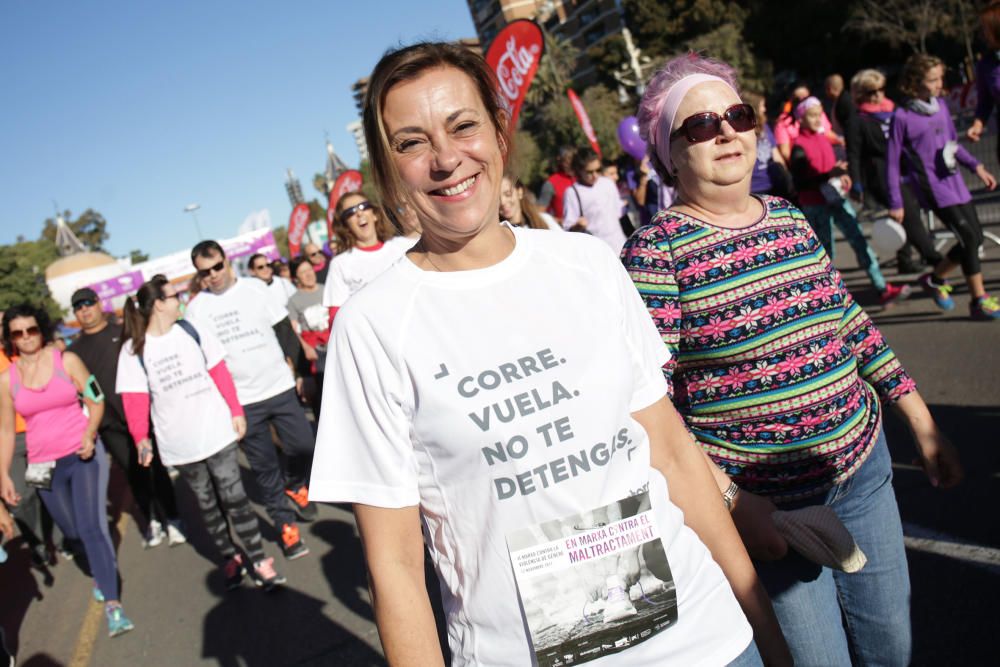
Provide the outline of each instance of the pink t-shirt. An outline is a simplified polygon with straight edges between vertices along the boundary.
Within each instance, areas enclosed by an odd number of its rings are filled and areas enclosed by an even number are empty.
[[[81,407],[75,386],[64,369],[60,349],[52,347],[53,371],[48,383],[40,388],[27,388],[22,383],[15,363],[10,366],[10,390],[13,397],[15,410],[24,417],[27,426],[26,433],[27,458],[29,463],[39,463],[53,461],[78,451],[88,422]]]
[[[775,122],[774,131],[775,138],[778,145],[788,144],[792,144],[800,133],[800,122],[796,121],[791,113],[782,113]],[[821,134],[830,136],[832,125],[824,111],[821,118]]]

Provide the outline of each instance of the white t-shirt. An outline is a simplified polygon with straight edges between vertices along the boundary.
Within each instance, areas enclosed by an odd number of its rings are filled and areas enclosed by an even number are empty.
[[[646,431],[629,415],[658,401],[667,391],[660,367],[670,358],[644,304],[618,260],[606,245],[584,234],[562,234],[519,228],[511,255],[498,264],[481,270],[442,273],[423,271],[404,258],[348,301],[334,321],[310,490],[313,500],[354,502],[389,508],[419,505],[431,554],[440,577],[454,664],[527,665],[535,662],[506,543],[512,531],[608,504],[647,489],[676,586],[678,617],[676,624],[614,656],[600,658],[587,665],[661,665],[667,656],[677,665],[723,665],[741,654],[753,635],[720,568],[668,498],[665,478],[651,467]]]
[[[186,317],[200,331],[209,331],[217,337],[225,348],[227,365],[232,375],[240,402],[243,406],[265,400],[294,387],[294,377],[288,366],[272,326],[289,316],[287,310],[279,306],[262,281],[254,278],[245,278],[236,280],[234,285],[220,295],[204,290],[187,306]]]
[[[547,212],[541,211],[539,213],[542,219],[546,224],[550,230],[554,230],[563,231],[562,227],[556,219]]]
[[[175,325],[163,336],[146,335],[143,353],[144,371],[138,357],[133,353],[132,340],[126,341],[119,353],[116,388],[119,393],[149,393],[153,426],[161,458],[165,465],[181,465],[206,459],[237,439],[237,435],[233,428],[231,412],[208,372],[224,358],[225,351],[218,339],[209,331],[198,330],[201,345],[179,325]]]
[[[403,255],[416,243],[417,239],[401,236],[397,236],[387,240],[378,250],[367,250],[356,247],[333,258],[325,283],[322,304],[327,307],[340,307],[356,292],[384,271]]]
[[[616,185],[610,178],[599,176],[593,186],[587,187],[578,182],[567,189],[564,194],[564,212],[563,225],[566,230],[572,228],[581,216],[587,219],[586,231],[609,244],[616,254],[620,252],[625,243],[626,239],[619,220],[621,216],[621,202]]]
[[[287,307],[288,300],[296,291],[296,287],[288,280],[279,276],[274,276],[270,284],[261,281],[267,287],[269,291],[283,308]]]

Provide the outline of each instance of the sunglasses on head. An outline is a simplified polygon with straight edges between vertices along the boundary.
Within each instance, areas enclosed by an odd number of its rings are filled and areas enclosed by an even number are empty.
[[[84,307],[90,307],[96,305],[97,301],[89,298],[79,300],[73,304],[73,309],[78,310]]]
[[[13,342],[22,338],[40,335],[41,331],[39,326],[34,325],[22,330],[10,330],[10,338]]]
[[[352,216],[364,210],[370,210],[374,207],[369,201],[363,201],[355,205],[344,210],[341,214],[340,219],[345,222]]]
[[[721,116],[714,112],[701,112],[688,117],[682,122],[681,126],[670,134],[671,140],[683,135],[689,143],[699,143],[713,140],[722,133],[722,121],[724,120],[737,132],[745,132],[756,128],[756,113],[751,105],[741,103],[733,105],[726,109]]]
[[[200,278],[204,278],[214,273],[222,272],[225,268],[225,260],[222,260],[217,263],[209,268],[205,269],[198,270],[197,274]]]

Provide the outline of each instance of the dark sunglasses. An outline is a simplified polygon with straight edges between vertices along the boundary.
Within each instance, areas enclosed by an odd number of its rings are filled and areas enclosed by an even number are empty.
[[[222,272],[225,268],[225,260],[221,260],[216,264],[206,269],[198,270],[197,274],[200,278],[204,278],[214,273]]]
[[[171,299],[177,299],[179,302],[179,295],[175,294],[171,294],[173,295],[166,295],[161,297],[160,296],[158,300],[163,301],[165,302],[170,300]]]
[[[10,338],[13,342],[22,338],[40,335],[41,331],[39,326],[35,325],[22,330],[10,330]]]
[[[254,266],[251,267],[251,270],[256,271],[261,271],[266,269],[270,269],[272,268],[269,264],[265,263],[266,264],[261,264]]]
[[[314,257],[324,255],[322,251],[317,250],[308,254],[309,257]]]
[[[679,128],[670,134],[671,141],[683,134],[689,143],[699,143],[713,140],[722,133],[722,121],[725,120],[735,131],[740,133],[755,129],[757,125],[755,111],[751,105],[741,103],[731,106],[725,110],[722,116],[714,112],[703,112],[692,115],[685,119]]]
[[[346,222],[350,217],[362,211],[373,209],[373,205],[367,201],[363,201],[352,207],[345,209],[341,214],[340,218],[342,222]]]
[[[93,299],[86,298],[79,300],[73,304],[73,309],[78,310],[84,307],[90,307],[96,305],[97,301]]]

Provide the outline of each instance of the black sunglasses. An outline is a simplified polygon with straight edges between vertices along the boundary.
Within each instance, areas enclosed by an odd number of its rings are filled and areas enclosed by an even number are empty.
[[[221,260],[216,264],[206,269],[198,270],[197,275],[201,278],[207,277],[211,274],[220,272],[225,269],[225,260]]]
[[[272,267],[267,263],[262,263],[264,264],[260,264],[250,267],[252,271],[261,271],[267,269],[271,269]]]
[[[362,211],[373,209],[373,205],[367,201],[363,201],[354,206],[345,209],[341,214],[340,218],[342,222],[346,222],[350,217]]]
[[[90,307],[96,305],[97,301],[89,298],[79,300],[73,304],[73,309],[78,310],[84,307]]]
[[[15,341],[25,337],[32,337],[40,334],[41,330],[39,326],[35,325],[22,330],[10,330],[10,340]]]
[[[685,119],[679,128],[673,131],[670,135],[671,140],[684,135],[689,143],[699,143],[713,140],[722,133],[722,121],[724,120],[737,132],[745,132],[755,129],[757,125],[755,111],[751,105],[741,103],[731,106],[725,110],[721,116],[714,112],[703,112],[692,115]]]
[[[311,252],[307,255],[310,257],[322,256],[323,252],[319,250]]]

